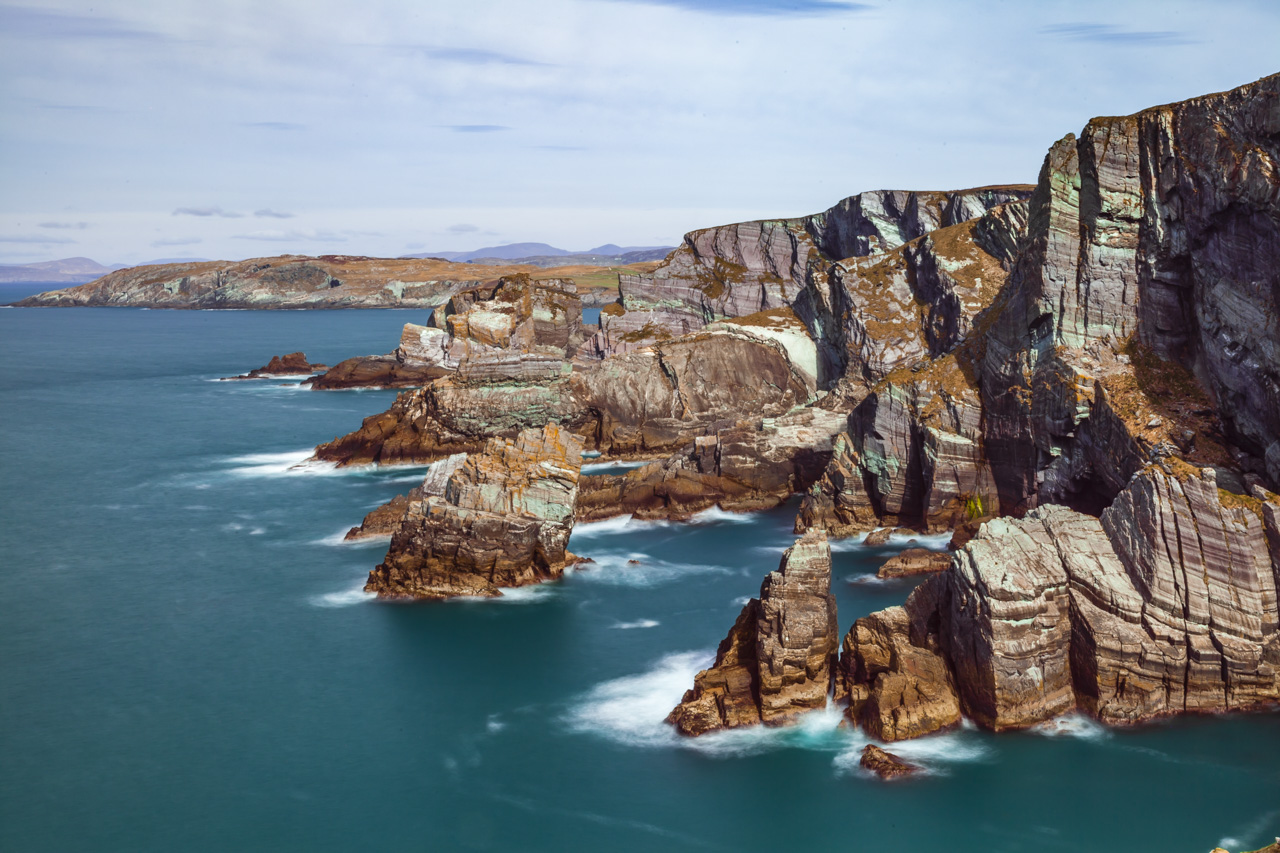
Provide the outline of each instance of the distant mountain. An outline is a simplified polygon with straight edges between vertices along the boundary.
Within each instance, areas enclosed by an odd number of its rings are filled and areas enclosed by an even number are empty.
[[[582,252],[572,252],[541,243],[514,243],[496,247],[487,247],[467,252],[431,252],[401,256],[403,258],[433,258],[460,263],[474,263],[484,265],[500,265],[515,262],[547,267],[566,265],[594,265],[607,266],[662,259],[673,247],[624,247],[610,243]]]
[[[466,262],[480,258],[490,258],[507,260],[535,256],[560,256],[574,254],[569,251],[557,248],[544,243],[528,242],[510,244],[494,247],[488,247],[466,252],[433,252],[402,256],[406,258],[424,258],[433,257],[455,262]]]
[[[125,266],[121,265],[105,266],[85,257],[75,257],[57,260],[18,265],[0,265],[0,282],[79,283],[86,283]]]

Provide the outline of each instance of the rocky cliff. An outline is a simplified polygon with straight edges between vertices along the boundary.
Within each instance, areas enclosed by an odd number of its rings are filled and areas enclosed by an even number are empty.
[[[581,464],[582,442],[577,436],[553,423],[538,429],[523,430],[513,439],[492,438],[482,452],[471,455],[451,472],[440,495],[429,493],[425,482],[421,499],[410,501],[393,535],[386,559],[370,573],[366,589],[383,597],[437,599],[463,595],[497,596],[501,587],[516,587],[559,577],[566,566],[566,547],[574,523],[573,512]]]
[[[718,650],[714,666],[697,674],[694,686],[667,718],[681,734],[692,735],[753,724],[784,725],[806,710],[825,707],[834,669],[837,641],[836,604],[830,592],[831,560],[827,538],[820,531],[804,535],[784,554],[778,570],[767,575],[761,587],[760,597],[749,601]]]
[[[858,719],[874,734],[887,740],[924,734],[956,721],[958,709],[982,726],[996,730],[1026,727],[1078,708],[1107,723],[1126,724],[1175,713],[1238,710],[1280,700],[1280,621],[1276,602],[1280,506],[1274,494],[1259,489],[1253,499],[1219,490],[1213,468],[1195,469],[1176,461],[1140,471],[1099,519],[1058,505],[1044,505],[1021,519],[992,519],[956,554],[950,569],[915,590],[905,608],[892,608],[859,621],[845,643],[841,665]],[[892,692],[897,715],[889,726],[871,697]],[[888,688],[888,677],[910,685],[910,691]]]

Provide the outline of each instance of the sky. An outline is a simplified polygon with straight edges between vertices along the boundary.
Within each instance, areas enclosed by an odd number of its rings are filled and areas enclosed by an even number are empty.
[[[0,264],[85,256],[105,264],[185,257],[234,259],[290,253],[392,256],[537,241],[576,251],[609,242],[627,246],[674,245],[690,230],[729,222],[815,213],[856,192],[877,189],[950,189],[1004,182],[1034,182],[1048,146],[1097,115],[1114,115],[1234,87],[1280,71],[1280,4],[1270,0],[999,2],[872,0],[404,0],[43,0],[38,4],[0,4]]]

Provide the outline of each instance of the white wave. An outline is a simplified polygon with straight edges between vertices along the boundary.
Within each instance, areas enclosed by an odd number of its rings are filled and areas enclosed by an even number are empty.
[[[693,574],[713,573],[724,574],[733,571],[725,567],[711,564],[672,562],[654,558],[642,552],[616,553],[605,553],[593,552],[590,556],[596,562],[571,570],[572,575],[585,581],[615,586],[650,587],[687,577]]]
[[[921,768],[927,775],[946,775],[950,764],[978,762],[986,760],[990,751],[977,732],[968,724],[958,729],[914,739],[879,745],[887,751]],[[849,748],[840,752],[832,761],[838,775],[865,774],[860,765],[863,748],[874,741],[859,730],[850,734],[851,743]]]
[[[650,461],[637,461],[625,462],[619,461],[617,462],[607,462],[584,464],[581,469],[581,473],[585,475],[604,474],[614,474],[636,469],[647,465]]]
[[[316,544],[338,547],[365,547],[373,545],[389,545],[391,534],[365,537],[348,541],[345,537],[350,528],[345,528],[335,533],[312,542]]]
[[[877,547],[905,549],[909,547],[940,551],[947,550],[953,534],[948,531],[936,534],[908,533],[891,533],[886,545]],[[865,541],[869,533],[860,533],[848,537],[829,540],[832,552],[845,552],[858,550],[865,547]]]
[[[627,630],[634,629],[644,629],[658,627],[661,623],[655,620],[643,618],[634,621],[626,622],[616,622],[609,627],[616,629]]]
[[[701,525],[721,523],[730,523],[737,524],[750,523],[759,519],[759,514],[751,512],[732,512],[724,510],[717,506],[695,514],[689,519],[689,523]]]
[[[833,707],[805,714],[792,726],[777,728],[758,726],[707,734],[694,738],[682,737],[664,720],[691,685],[696,674],[714,661],[714,654],[707,650],[670,654],[660,659],[647,672],[603,682],[578,699],[564,719],[572,732],[603,737],[629,746],[690,749],[715,757],[737,757],[782,748],[797,748],[836,752],[847,747],[852,733],[840,728],[841,710]]]
[[[457,596],[445,600],[451,602],[469,604],[478,604],[485,603],[521,605],[537,603],[557,595],[560,584],[552,579],[535,584],[522,587],[499,587],[500,596],[485,596],[481,595],[465,596]]]
[[[324,608],[338,608],[351,606],[376,599],[376,594],[364,591],[364,583],[363,579],[358,585],[344,590],[315,596],[310,599],[310,603],[314,606]]]
[[[488,717],[486,724],[486,730],[490,733],[496,733],[501,731],[506,728],[506,723],[502,722],[497,714],[493,714]]]
[[[266,529],[262,527],[254,527],[249,531],[249,535],[261,535],[266,533]]]
[[[313,449],[275,453],[252,454],[230,457],[227,461],[234,465],[227,473],[244,477],[265,477],[305,473],[309,474],[330,473],[337,467],[331,462],[308,462],[314,453]]]
[[[593,538],[633,532],[644,527],[657,527],[668,526],[671,522],[636,520],[630,514],[597,521],[576,523],[571,534],[571,542],[587,538]]]
[[[1050,737],[1070,737],[1084,740],[1095,741],[1109,738],[1111,733],[1104,725],[1082,713],[1070,713],[1043,722],[1030,728],[1030,732]]]
[[[744,607],[751,601],[752,596],[741,596],[734,599],[732,603],[734,606],[739,608]]]

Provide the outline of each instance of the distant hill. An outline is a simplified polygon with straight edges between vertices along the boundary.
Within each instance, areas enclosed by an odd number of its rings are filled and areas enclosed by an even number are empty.
[[[473,263],[483,265],[503,265],[515,262],[547,267],[569,264],[606,266],[621,265],[664,258],[674,247],[624,247],[610,243],[582,252],[572,252],[542,243],[514,243],[495,247],[486,247],[466,252],[431,252],[401,256],[416,259],[436,258],[457,263]]]
[[[123,265],[105,266],[88,258],[74,257],[57,260],[19,265],[0,265],[0,282],[77,283],[86,283],[115,270],[123,268]]]

